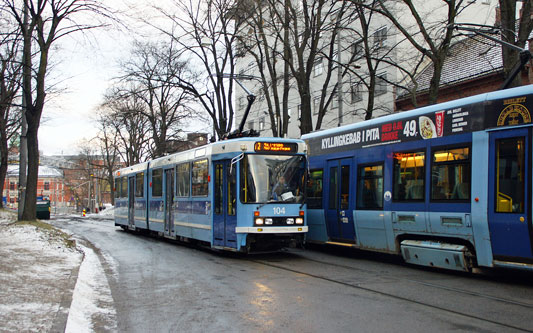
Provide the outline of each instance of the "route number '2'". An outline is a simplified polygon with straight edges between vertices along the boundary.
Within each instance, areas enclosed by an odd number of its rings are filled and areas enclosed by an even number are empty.
[[[275,215],[280,215],[285,214],[285,207],[273,207],[274,216]]]
[[[417,135],[417,125],[416,120],[412,120],[406,122],[403,133],[406,137],[412,137]]]

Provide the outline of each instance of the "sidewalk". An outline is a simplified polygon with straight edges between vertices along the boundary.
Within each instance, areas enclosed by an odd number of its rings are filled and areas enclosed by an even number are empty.
[[[0,300],[0,332],[18,332],[22,331],[41,332],[93,332],[97,327],[99,331],[116,331],[116,317],[112,303],[112,299],[107,280],[97,256],[93,250],[83,245],[83,241],[74,242],[65,234],[51,228],[36,227],[32,225],[14,224],[16,217],[15,213],[0,209]],[[94,318],[104,314],[107,318],[105,326],[95,325]],[[104,309],[98,305],[102,302],[107,304]]]

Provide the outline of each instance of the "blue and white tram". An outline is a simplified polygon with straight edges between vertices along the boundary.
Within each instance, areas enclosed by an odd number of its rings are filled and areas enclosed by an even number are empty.
[[[308,220],[309,231],[306,237],[309,242],[337,244],[375,251],[400,254],[407,263],[468,271],[473,267],[501,267],[533,269],[532,178],[532,135],[533,85],[469,97],[329,130],[308,134],[303,137],[309,147],[310,176],[307,186]]]
[[[218,142],[184,152],[174,154],[115,171],[116,206],[115,225],[130,230],[146,230],[168,238],[184,240],[197,240],[213,248],[241,252],[268,251],[301,244],[308,229],[306,220],[306,206],[304,198],[304,189],[306,169],[305,143],[301,140],[270,138],[242,138]]]

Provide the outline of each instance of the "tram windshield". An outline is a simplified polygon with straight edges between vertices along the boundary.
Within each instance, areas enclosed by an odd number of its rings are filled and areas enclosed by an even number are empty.
[[[304,178],[306,165],[304,156],[300,155],[299,156],[246,154],[241,162],[240,173],[240,196],[243,203],[294,202],[299,203],[303,203]]]

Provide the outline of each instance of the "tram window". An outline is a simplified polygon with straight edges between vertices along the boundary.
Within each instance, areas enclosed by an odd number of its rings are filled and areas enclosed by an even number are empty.
[[[178,165],[177,165],[176,169],[177,185],[177,196],[180,197],[188,197],[189,195],[190,183],[190,164],[188,163],[183,163]]]
[[[500,139],[496,141],[496,159],[495,163],[496,175],[496,210],[497,213],[524,213],[524,190],[525,184],[524,180],[525,170],[525,152],[524,137],[518,138],[510,138]]]
[[[471,179],[470,150],[468,147],[462,147],[460,148],[453,148],[433,151],[433,162],[431,172],[432,177],[431,188],[431,199],[434,200],[470,201],[470,177]]]
[[[229,167],[228,169],[227,167],[227,214],[230,216],[235,216],[236,214],[236,202],[237,198],[236,183],[236,172],[231,172]]]
[[[121,188],[120,197],[126,198],[127,196],[128,198],[128,181],[127,177],[122,177],[121,180]]]
[[[310,170],[309,178],[307,184],[306,192],[306,196],[308,208],[313,209],[322,209],[323,185],[323,169],[316,169],[314,170]]]
[[[207,196],[208,192],[208,160],[203,158],[202,160],[194,161],[192,167],[192,196]]]
[[[161,197],[162,195],[162,169],[157,169],[152,171],[152,196],[155,197]]]
[[[357,209],[383,209],[383,165],[381,164],[374,165],[358,166],[358,179],[357,202]]]
[[[425,152],[400,152],[394,153],[393,162],[394,164],[393,168],[394,172],[393,179],[393,200],[398,201],[420,201],[424,200],[425,194]]]
[[[114,196],[115,198],[119,198],[121,193],[121,188],[120,190],[121,184],[121,179],[119,178],[115,178],[114,183],[115,181],[114,192]]]
[[[214,169],[215,175],[215,195],[214,206],[215,214],[220,215],[224,213],[223,198],[223,165],[221,164],[215,164],[215,171]]]
[[[135,197],[143,197],[144,189],[144,173],[139,173],[137,174],[136,175]]]

